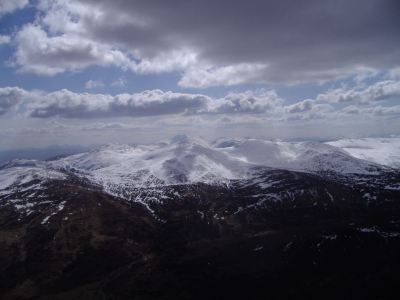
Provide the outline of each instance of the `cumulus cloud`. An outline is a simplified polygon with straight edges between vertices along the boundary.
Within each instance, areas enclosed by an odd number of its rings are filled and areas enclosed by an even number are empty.
[[[107,94],[75,93],[65,89],[49,93],[35,91],[31,92],[25,92],[25,96],[24,110],[28,111],[29,116],[36,118],[62,117],[67,118],[96,118],[119,117],[138,117],[187,113],[204,108],[210,100],[207,96],[194,94],[185,94],[169,92],[164,92],[160,90],[151,90],[133,94],[119,94],[115,96]]]
[[[24,8],[28,3],[30,1],[26,0],[0,0],[0,19],[3,15],[7,14],[12,13],[17,10]]]
[[[230,1],[228,10],[224,1],[167,1],[123,0],[118,1],[98,0],[39,0],[40,14],[34,25],[26,26],[18,33],[16,63],[22,71],[51,75],[71,70],[79,70],[92,65],[114,66],[140,73],[178,72],[183,75],[179,81],[180,86],[200,88],[223,85],[228,86],[246,83],[284,83],[319,82],[356,74],[366,69],[373,71],[399,67],[400,55],[400,20],[398,16],[399,4],[397,0],[368,0],[308,1],[274,0]],[[40,47],[33,48],[33,39],[40,41]]]
[[[64,89],[49,93],[37,90],[28,91],[18,88],[7,87],[0,89],[0,101],[3,113],[20,103],[22,112],[28,113],[29,117],[40,118],[60,117],[67,118],[97,118],[120,117],[137,117],[182,114],[189,116],[211,114],[260,114],[272,112],[283,106],[283,100],[273,91],[262,90],[237,93],[230,93],[220,98],[214,98],[201,94],[177,93],[169,91],[153,90],[147,90],[139,93],[110,95],[111,94],[77,93]],[[89,82],[90,86],[95,83]]]
[[[377,82],[374,84],[363,89],[346,89],[342,88],[329,91],[325,93],[320,94],[315,98],[319,102],[342,103],[356,102],[361,103],[367,103],[375,101],[381,101],[386,100],[397,97],[398,99],[400,96],[400,82],[392,80]]]
[[[205,106],[210,99],[209,97],[203,95],[175,93],[171,92],[164,92],[160,90],[154,90],[150,91],[145,91],[141,93],[133,94],[121,94],[114,97],[114,101],[111,102],[109,107],[112,113],[119,115],[137,116],[138,117],[143,116],[160,115],[171,114],[188,113],[196,111]]]
[[[44,75],[54,75],[68,70],[73,71],[80,70],[92,65],[109,66],[116,66],[125,70],[133,67],[134,63],[128,55],[119,50],[113,48],[112,46],[99,43],[74,35],[64,34],[55,36],[51,36],[39,26],[30,24],[23,27],[16,35],[15,40],[18,45],[15,55],[15,63],[21,72],[29,72]]]
[[[227,114],[238,113],[265,113],[273,110],[277,107],[282,105],[283,100],[279,98],[275,91],[261,91],[255,92],[251,91],[247,91],[242,93],[230,93],[224,97],[216,100],[210,104],[206,111],[209,113]]]
[[[16,87],[8,87],[0,88],[0,115],[13,110],[21,115],[26,115],[33,118],[50,118],[57,117],[73,119],[110,118],[132,117],[134,118],[143,117],[177,115],[187,117],[209,117],[219,115],[221,120],[228,116],[242,119],[257,123],[261,120],[273,120],[277,121],[294,120],[308,120],[345,118],[353,116],[392,116],[398,114],[400,108],[391,101],[375,101],[394,97],[397,93],[395,82],[382,81],[359,92],[364,96],[355,96],[356,100],[340,102],[348,105],[338,105],[339,96],[333,100],[319,96],[314,99],[306,99],[295,103],[289,104],[277,94],[275,90],[250,90],[243,92],[231,92],[222,97],[212,97],[202,94],[180,93],[170,91],[150,90],[130,94],[126,93],[116,95],[97,93],[78,93],[65,89],[52,92],[47,92],[36,90],[29,91]],[[323,94],[327,96],[331,91]]]

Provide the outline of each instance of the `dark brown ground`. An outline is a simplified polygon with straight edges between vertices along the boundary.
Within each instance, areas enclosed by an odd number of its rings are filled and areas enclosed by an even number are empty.
[[[91,190],[72,184],[54,183],[49,189],[48,195],[56,202],[66,201],[65,208],[50,218],[47,224],[41,224],[47,208],[18,220],[18,213],[10,206],[0,207],[0,299],[241,299],[400,299],[400,234],[399,192],[384,196],[391,201],[378,201],[372,205],[362,204],[358,193],[344,189],[335,191],[345,199],[332,205],[324,198],[316,206],[306,198],[245,211],[238,214],[233,213],[232,203],[245,202],[239,194],[234,195],[209,187],[200,187],[196,197],[188,195],[184,198],[154,207],[163,221],[158,220],[143,206],[112,197],[96,189]],[[362,232],[361,228],[373,228],[375,232]]]

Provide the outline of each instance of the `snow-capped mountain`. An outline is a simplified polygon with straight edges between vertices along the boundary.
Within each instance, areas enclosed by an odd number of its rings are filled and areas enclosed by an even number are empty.
[[[331,185],[327,186],[318,180],[338,182],[343,185],[359,186],[360,196],[367,200],[377,198],[380,189],[396,191],[400,187],[393,178],[398,178],[394,169],[372,162],[354,157],[344,149],[328,144],[313,142],[285,142],[254,139],[219,139],[211,143],[201,139],[184,136],[177,136],[167,142],[144,145],[107,145],[95,150],[47,161],[29,160],[15,160],[3,165],[0,169],[0,196],[3,204],[12,203],[17,210],[26,214],[30,213],[44,201],[33,201],[37,198],[48,198],[47,188],[52,186],[52,182],[73,182],[102,190],[107,194],[142,204],[154,214],[154,204],[198,193],[197,184],[219,187],[234,194],[245,195],[249,201],[237,203],[235,211],[240,211],[247,207],[254,207],[274,202],[307,197],[311,201],[317,199],[333,199],[339,197]],[[60,203],[56,202],[45,219],[58,211]]]
[[[356,158],[340,148],[327,144],[315,142],[274,142],[254,139],[226,140],[209,143],[203,140],[184,136],[177,136],[168,142],[150,145],[109,145],[94,151],[65,157],[48,163],[49,167],[56,169],[73,170],[81,172],[98,182],[112,182],[116,184],[127,181],[137,185],[143,184],[152,185],[165,185],[185,183],[222,181],[249,178],[252,168],[261,167],[319,173],[327,171],[345,174],[369,174],[386,169],[381,165]]]
[[[374,142],[370,139],[357,141],[351,140],[326,143],[312,142],[289,142],[271,141],[256,139],[219,139],[212,143],[201,139],[184,136],[177,136],[167,142],[145,145],[108,145],[96,150],[47,161],[25,160],[14,160],[2,166],[0,170],[0,189],[4,195],[6,190],[11,190],[17,186],[33,181],[63,180],[72,174],[102,187],[108,191],[147,189],[180,184],[204,183],[209,184],[226,184],[235,180],[252,180],[260,169],[277,169],[320,174],[332,173],[339,176],[355,174],[362,175],[376,175],[382,172],[390,171],[390,168],[377,163],[384,161],[386,165],[395,166],[400,156],[394,150],[384,157],[372,155],[371,147],[353,148],[346,146],[357,144],[379,145],[373,149],[378,149],[380,144],[385,144],[386,148],[397,149],[398,139],[392,147],[389,139]],[[374,162],[359,158],[371,158]]]
[[[184,183],[221,181],[241,178],[245,175],[247,164],[216,149],[203,140],[180,137],[176,137],[169,142],[150,145],[108,145],[94,151],[75,155],[49,162],[49,166],[56,169],[75,170],[87,175],[93,180],[99,182],[107,182],[116,184],[129,182],[134,185],[166,185]]]

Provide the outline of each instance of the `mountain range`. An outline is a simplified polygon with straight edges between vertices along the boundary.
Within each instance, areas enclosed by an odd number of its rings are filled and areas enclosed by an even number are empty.
[[[91,151],[44,160],[15,159],[0,166],[0,295],[6,299],[290,299],[298,295],[310,298],[343,299],[355,298],[384,299],[395,293],[400,262],[397,254],[400,249],[400,138],[345,139],[328,142],[288,142],[246,138],[240,139],[221,138],[212,142],[181,135],[168,141],[154,144],[107,145]]]

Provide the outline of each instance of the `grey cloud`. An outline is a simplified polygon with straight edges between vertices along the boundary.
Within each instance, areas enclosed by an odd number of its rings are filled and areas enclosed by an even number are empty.
[[[399,66],[400,56],[400,17],[400,3],[396,0],[309,0],[303,1],[281,0],[254,0],[248,1],[234,0],[230,2],[209,0],[168,1],[126,0],[76,0],[60,2],[66,11],[72,11],[73,20],[61,20],[55,16],[61,15],[48,0],[40,0],[46,17],[42,18],[43,27],[48,27],[67,40],[79,39],[81,43],[65,42],[68,47],[60,48],[61,40],[51,37],[47,45],[56,52],[61,64],[51,72],[55,73],[71,69],[66,61],[71,61],[73,67],[80,69],[92,64],[110,64],[122,67],[122,61],[132,70],[140,73],[181,71],[183,76],[178,84],[187,87],[201,87],[247,83],[251,82],[290,83],[331,80],[350,75],[368,69],[386,69]],[[44,73],[40,66],[46,71],[50,64],[44,59],[46,52],[35,50],[36,56],[16,61],[24,70]],[[108,54],[119,50],[118,55],[126,57],[122,60],[115,58],[107,59],[97,51],[79,51],[85,44]],[[20,53],[27,46],[20,42],[18,46]]]
[[[376,68],[398,66],[400,55],[399,45],[400,23],[398,16],[400,5],[396,0],[361,0],[317,1],[313,0],[301,1],[279,0],[267,1],[259,0],[245,1],[235,0],[229,2],[229,10],[225,1],[159,1],[133,0],[105,1],[81,0],[80,2],[98,5],[106,14],[96,22],[91,22],[90,33],[97,39],[107,42],[113,42],[135,49],[142,57],[157,56],[162,52],[184,49],[192,49],[197,52],[201,61],[210,62],[211,66],[237,65],[242,63],[253,64],[262,64],[270,66],[259,76],[268,81],[296,81],[330,79],[341,75],[350,73],[349,66],[364,65]],[[117,15],[127,15],[137,22],[118,22]]]
[[[387,116],[397,114],[399,108],[388,101],[384,106],[376,104],[383,102],[355,102],[351,105],[344,107],[334,103],[308,99],[292,104],[287,105],[284,100],[280,98],[274,90],[261,90],[231,93],[219,98],[214,98],[201,94],[180,93],[158,90],[149,90],[131,94],[122,94],[112,95],[108,94],[78,93],[64,89],[53,92],[47,92],[35,90],[28,91],[15,87],[0,88],[0,115],[11,111],[34,118],[50,118],[57,117],[75,119],[137,117],[143,117],[175,115],[189,117],[211,117],[219,115],[222,117],[230,115],[239,118],[249,118],[280,121],[289,120],[306,120],[321,119],[340,116],[361,115]],[[394,81],[387,90],[388,82],[376,83],[378,87],[385,86],[383,96],[393,95],[396,90]],[[375,96],[370,99],[382,98],[382,92],[370,92]],[[383,89],[370,89],[375,91]]]
[[[396,67],[398,68],[394,68],[389,71],[389,77],[393,79],[400,79],[400,67]]]
[[[93,118],[116,117],[125,117],[123,116],[136,117],[161,115],[185,113],[200,109],[205,106],[209,98],[203,95],[189,94],[184,94],[169,92],[164,92],[160,90],[154,90],[133,94],[120,94],[115,96],[103,94],[76,93],[66,90],[61,90],[43,96],[41,100],[37,102],[32,102],[29,104],[30,116],[38,118],[47,118],[57,116],[68,118]]]
[[[306,100],[298,103],[299,105],[296,104],[284,107],[287,114],[283,114],[283,120],[287,119],[288,120],[305,120],[309,121],[316,120],[328,120],[329,118],[336,117],[336,113],[334,109],[331,105],[325,104],[320,104],[308,101],[312,100]]]
[[[371,112],[376,115],[381,115],[385,116],[386,115],[400,115],[400,105],[395,105],[397,106],[386,107],[382,106],[378,106],[370,109]]]
[[[118,123],[114,122],[112,123],[98,123],[87,125],[82,127],[82,130],[89,131],[96,131],[111,130],[115,130],[132,129],[135,127],[131,126],[130,126],[126,124]]]
[[[343,113],[352,115],[356,115],[360,113],[360,108],[356,106],[352,105],[348,106],[347,106],[344,108],[342,110]]]
[[[292,105],[287,106],[287,111],[290,113],[297,113],[306,112],[312,110],[312,109],[314,105],[314,101],[308,99],[300,102],[296,103]]]
[[[24,8],[28,3],[30,1],[26,0],[0,0],[0,19],[3,15],[7,14],[12,13],[17,10],[20,9]]]
[[[171,114],[188,113],[201,109],[206,106],[208,101],[211,99],[206,96],[193,94],[184,94],[169,92],[165,92],[158,90],[147,91],[137,94],[123,94],[115,96],[115,101],[111,101],[109,108],[113,114],[133,116],[145,116]]]
[[[274,110],[277,107],[282,105],[283,100],[279,98],[275,91],[264,91],[256,92],[248,91],[241,93],[231,93],[224,97],[216,100],[208,107],[207,113],[231,114],[232,113],[263,113]]]
[[[400,115],[400,105],[388,106],[380,106],[382,105],[375,106],[363,107],[359,107],[352,105],[343,108],[339,113],[341,113],[351,115],[361,115],[365,117],[366,116],[396,116]]]
[[[17,87],[6,87],[4,88],[0,88],[0,115],[2,115],[6,113],[14,107],[18,105],[18,104],[25,94],[24,90]]]
[[[18,88],[7,88],[0,88],[1,108],[6,111],[20,102],[21,112],[27,113],[30,117],[39,118],[49,118],[58,116],[65,118],[98,118],[121,117],[137,117],[182,114],[186,115],[223,114],[258,114],[272,112],[283,105],[283,100],[279,98],[275,91],[269,91],[263,90],[238,93],[231,93],[221,98],[213,98],[200,94],[177,93],[169,91],[165,92],[160,90],[149,90],[132,94],[119,94],[114,96],[107,94],[77,93],[64,89],[49,93],[41,91],[28,91]]]

